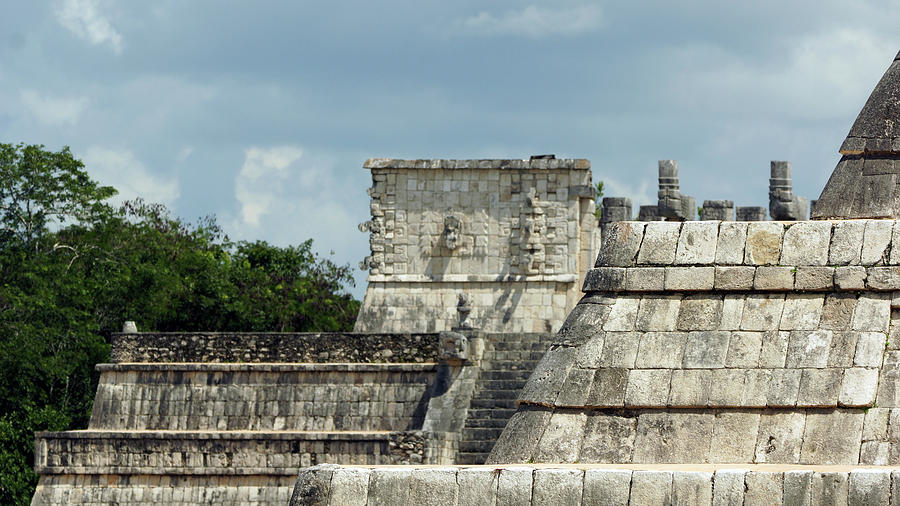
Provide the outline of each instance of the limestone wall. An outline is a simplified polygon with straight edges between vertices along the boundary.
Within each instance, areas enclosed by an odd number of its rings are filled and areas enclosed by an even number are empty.
[[[364,166],[372,171],[373,186],[370,190],[372,219],[360,227],[370,233],[371,254],[360,266],[369,269],[368,286],[355,330],[375,332],[432,332],[450,329],[458,323],[457,295],[464,292],[469,298],[471,326],[490,332],[516,331],[539,332],[554,330],[577,300],[578,284],[593,260],[598,238],[589,161],[583,160],[414,160],[370,159]]]

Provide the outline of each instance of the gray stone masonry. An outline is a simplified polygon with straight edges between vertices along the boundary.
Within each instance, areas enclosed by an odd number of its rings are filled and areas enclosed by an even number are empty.
[[[706,220],[731,221],[735,220],[735,213],[734,202],[730,200],[704,200],[702,210],[702,214],[701,219]]]
[[[790,221],[805,220],[807,216],[807,198],[793,195],[790,171],[790,162],[784,161],[772,161],[770,165],[769,200],[769,213],[773,220],[784,221]]]
[[[600,224],[618,221],[631,221],[632,217],[632,204],[631,199],[618,197],[604,197],[602,200],[602,211],[600,219]]]
[[[736,217],[737,221],[766,221],[766,208],[758,206],[740,206],[736,208]]]
[[[677,160],[660,160],[658,164],[659,182],[657,210],[658,215],[668,220],[686,221],[694,219],[696,211],[696,203],[695,198],[681,194],[679,187]]]

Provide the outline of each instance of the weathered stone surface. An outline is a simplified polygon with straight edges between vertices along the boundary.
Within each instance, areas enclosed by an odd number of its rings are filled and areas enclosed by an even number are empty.
[[[797,404],[805,406],[837,406],[842,376],[842,369],[829,368],[827,369],[803,369],[802,371],[798,396]]]
[[[734,202],[730,200],[704,200],[702,208],[702,220],[725,221],[733,221],[735,216],[734,207]]]
[[[715,271],[715,267],[710,266],[708,267],[666,267],[665,290],[677,291],[700,290],[710,290],[714,287]]]
[[[802,446],[800,464],[853,464],[857,462],[860,448],[860,438],[865,414],[856,410],[823,410],[822,412],[811,411],[807,414]]]
[[[759,432],[756,446],[755,463],[797,463],[800,458],[806,417],[802,413],[774,411],[761,414]]]
[[[535,462],[561,463],[572,463],[578,460],[579,452],[587,418],[583,412],[568,412],[558,411],[553,413],[541,436],[536,453],[533,458]]]
[[[368,493],[367,504],[372,505],[382,505],[387,506],[400,503],[403,504],[407,502],[410,489],[410,479],[412,473],[410,469],[385,467],[380,469],[376,472],[370,473],[370,480],[368,486]]]
[[[849,481],[849,473],[831,472],[821,473],[817,472],[813,474],[810,498],[813,505],[823,504],[847,504],[848,499]]]
[[[795,274],[795,284],[794,288],[797,290],[807,290],[814,291],[831,290],[834,286],[834,280],[835,268],[831,267],[799,266]]]
[[[831,347],[828,357],[828,367],[850,367],[853,362],[859,333],[848,331],[838,331],[832,333]]]
[[[642,267],[636,268],[626,269],[625,282],[625,289],[629,291],[663,291],[665,284],[665,267]]]
[[[746,241],[748,223],[744,222],[722,222],[719,227],[715,260],[716,264],[729,265],[738,265],[742,263],[744,259],[744,249]]]
[[[633,265],[643,238],[645,223],[637,222],[616,222],[610,224],[605,232],[595,267],[608,266],[628,267]]]
[[[621,368],[633,368],[639,347],[641,334],[637,333],[613,332],[605,335],[604,346],[600,361],[600,367]]]
[[[334,471],[332,476],[330,502],[334,504],[339,504],[351,506],[366,506],[367,502],[369,479],[370,481],[371,470],[362,468],[350,468],[342,467]]]
[[[748,471],[738,469],[720,469],[715,472],[713,484],[713,506],[737,506],[744,505],[745,477]]]
[[[709,399],[709,404],[721,406],[740,406],[741,404],[745,381],[745,371],[733,369],[719,369],[710,371],[710,384],[716,386],[710,390]]]
[[[891,443],[886,441],[863,441],[860,450],[859,463],[865,465],[888,465],[890,461],[890,451]]]
[[[642,335],[634,367],[647,369],[654,368],[676,368],[681,366],[684,355],[685,346],[688,334],[684,332],[649,332]]]
[[[332,469],[328,465],[306,468],[301,470],[292,494],[289,504],[301,506],[306,505],[321,504],[328,500],[331,490]]]
[[[649,412],[641,415],[638,420],[634,454],[634,463],[653,463],[708,462],[711,441],[708,435],[713,429],[714,417],[713,413],[670,412]]]
[[[887,332],[890,319],[890,296],[887,294],[864,294],[859,297],[851,321],[851,330]]]
[[[782,243],[783,226],[781,223],[763,222],[752,222],[748,226],[744,263],[750,265],[774,265],[778,263],[780,259]]]
[[[900,289],[900,267],[889,267],[871,267],[867,271],[866,283],[868,288],[875,290],[895,290]]]
[[[641,300],[635,325],[636,330],[645,331],[672,331],[676,329],[676,323],[679,313],[679,309],[681,301],[681,297],[677,296],[661,296],[644,296]]]
[[[628,369],[620,368],[601,368],[596,370],[592,387],[587,399],[587,405],[592,406],[623,406],[628,380]]]
[[[580,462],[595,463],[612,463],[631,462],[633,453],[636,435],[637,417],[633,416],[617,416],[599,412],[589,412],[580,454]],[[585,496],[587,499],[587,481],[585,487]]]
[[[886,344],[886,334],[879,332],[861,332],[859,334],[855,356],[853,365],[863,367],[881,367]]]
[[[788,369],[775,369],[771,371],[771,378],[766,393],[766,405],[772,407],[787,407],[796,405],[800,383],[801,371]]]
[[[637,264],[667,265],[672,264],[675,260],[676,249],[678,245],[679,234],[682,224],[681,222],[650,222],[645,226],[644,237],[637,258]]]
[[[672,471],[634,471],[632,475],[629,506],[648,506],[672,503]]]
[[[532,505],[532,498],[533,476],[534,468],[530,467],[506,467],[501,469],[499,474],[496,501],[496,506],[507,506]]]
[[[720,325],[720,330],[739,330],[741,325],[744,306],[744,295],[725,295],[723,303]]]
[[[813,477],[813,471],[785,471],[783,481],[783,500],[784,504],[800,506],[811,506],[811,493]]]
[[[542,432],[534,429],[538,427],[544,427],[549,420],[552,412],[544,408],[528,407],[530,408],[521,407],[511,418],[495,445],[494,450],[485,462],[489,464],[516,462],[528,462],[534,453]]]
[[[888,437],[888,423],[891,409],[881,408],[873,408],[866,411],[863,428],[862,438],[865,440],[886,440]]]
[[[521,392],[519,398],[523,400],[527,400],[549,404],[556,400],[567,376],[569,371],[574,365],[575,348],[565,347],[557,347],[549,350],[537,365],[528,382]]]
[[[722,331],[700,331],[700,332],[689,332],[684,350],[683,366],[685,369],[700,368],[720,368],[724,366],[729,344],[730,333]]]
[[[857,302],[856,296],[852,294],[839,293],[828,294],[825,299],[820,327],[827,330],[848,330],[850,327],[851,318]]]
[[[710,504],[712,500],[712,473],[706,472],[679,472],[674,475],[672,486],[672,499],[674,504]]]
[[[458,497],[457,468],[451,467],[433,468],[415,469],[410,475],[410,489],[408,499],[410,504],[434,506],[444,506],[457,503]]]
[[[839,396],[839,403],[843,406],[870,406],[874,403],[875,399],[878,382],[878,370],[874,369],[856,368],[845,369],[841,384],[841,388]]]
[[[581,407],[586,405],[596,371],[595,369],[586,369],[574,367],[570,369],[567,377],[554,404],[557,406],[568,406]]]
[[[900,406],[900,352],[892,350],[886,353],[880,376],[878,388],[877,400],[878,406],[889,407],[896,407]],[[900,419],[897,424],[900,425]]]
[[[581,504],[584,478],[584,471],[576,469],[535,469],[533,478],[534,482],[533,488],[532,503],[539,505],[543,504],[576,505]]]
[[[761,266],[756,269],[754,280],[754,289],[761,291],[771,290],[776,291],[792,290],[794,286],[794,272],[795,268],[791,267],[775,266]]]
[[[600,266],[589,270],[586,275],[582,288],[583,292],[600,291],[615,292],[624,290],[626,286],[626,273],[627,269],[620,267],[614,267]]]
[[[756,272],[756,268],[749,266],[715,266],[715,288],[719,290],[749,290],[753,287],[753,283]]]
[[[865,469],[851,471],[849,477],[848,505],[855,506],[886,506],[890,504],[891,494],[891,476],[890,471],[885,470]]]
[[[860,262],[863,265],[884,265],[888,263],[893,225],[893,221],[879,220],[870,220],[866,222]]]
[[[631,483],[632,471],[628,470],[604,469],[589,469],[585,471],[583,490],[583,504],[591,504],[617,506],[627,506],[629,502]]]
[[[835,286],[842,290],[865,290],[867,273],[865,268],[861,266],[847,266],[845,267],[838,267],[835,269],[834,280]]]
[[[792,266],[808,265],[819,266],[826,265],[828,258],[828,249],[831,238],[831,232],[832,226],[831,222],[825,221],[817,222],[810,221],[793,224],[785,229],[783,241],[783,249],[780,264]]]
[[[716,295],[705,294],[701,295],[690,295],[683,298],[680,304],[679,312],[676,325],[677,329],[686,331],[697,330],[713,330],[718,328],[722,309],[722,297]]]
[[[790,335],[786,363],[786,367],[791,368],[824,368],[827,364],[828,355],[831,344],[832,331],[822,330],[814,330],[810,331],[792,331]]]
[[[780,330],[810,330],[818,328],[822,312],[825,298],[820,295],[800,294],[787,294],[780,323]]]
[[[733,332],[730,337],[728,350],[726,358],[725,366],[731,368],[756,368],[759,364],[759,359],[763,336],[763,332]]]
[[[790,332],[782,331],[770,331],[763,333],[762,344],[759,359],[759,367],[778,368],[784,367],[788,349],[790,337]]]
[[[752,462],[756,443],[755,435],[759,432],[760,416],[759,412],[730,411],[716,412],[709,461],[715,463]]]
[[[668,405],[680,407],[705,407],[708,402],[709,393],[711,388],[710,382],[711,376],[707,370],[683,370],[677,369],[672,372],[672,377]]]
[[[640,297],[630,296],[623,296],[617,298],[615,303],[612,307],[610,314],[603,326],[603,331],[630,331],[634,330],[634,326],[640,302]]]
[[[775,472],[759,472],[751,471],[745,475],[745,483],[744,506],[756,505],[763,506],[777,504],[783,503],[783,474]]]
[[[743,312],[741,330],[776,330],[779,326],[784,304],[784,296],[775,294],[751,294],[746,297]]]
[[[500,471],[494,469],[474,467],[464,468],[459,469],[457,476],[459,493],[458,494],[458,506],[493,506],[496,500],[498,482]]]
[[[671,376],[671,370],[665,369],[635,369],[630,372],[626,391],[625,402],[626,407],[665,406],[668,398]]]
[[[828,263],[831,265],[854,265],[859,264],[865,226],[865,222],[861,221],[842,221],[835,222],[829,250],[829,258]]]
[[[702,221],[700,222],[687,222],[683,224],[679,238],[675,260],[676,265],[708,264],[715,261],[716,245],[719,223],[711,221]]]

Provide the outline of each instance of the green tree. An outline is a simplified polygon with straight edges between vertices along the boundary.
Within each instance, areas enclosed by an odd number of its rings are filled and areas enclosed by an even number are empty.
[[[604,194],[604,185],[603,181],[598,181],[595,186],[595,215],[599,220],[602,216],[602,207],[601,200]]]
[[[104,203],[116,190],[93,182],[67,148],[55,153],[38,146],[0,144],[0,504],[29,504],[37,477],[32,471],[34,431],[86,428],[98,379],[93,366],[109,359],[109,335],[120,330],[124,320],[135,320],[143,331],[338,331],[351,329],[360,303],[345,292],[353,282],[349,266],[340,266],[313,253],[311,240],[292,247],[276,247],[261,241],[232,243],[211,216],[191,224],[171,215],[164,206],[135,200],[115,209]]]

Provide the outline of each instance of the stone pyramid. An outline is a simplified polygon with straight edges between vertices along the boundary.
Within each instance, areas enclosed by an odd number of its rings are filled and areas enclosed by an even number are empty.
[[[900,52],[894,60],[871,94],[858,116],[840,149],[842,156],[811,214],[812,219],[853,218],[900,218],[900,193],[898,177],[900,170]]]

